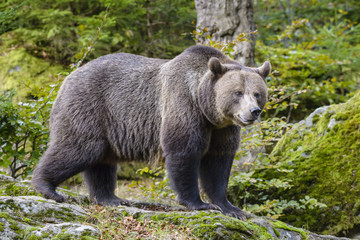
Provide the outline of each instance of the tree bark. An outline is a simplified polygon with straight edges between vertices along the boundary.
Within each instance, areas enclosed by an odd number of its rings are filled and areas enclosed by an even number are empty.
[[[214,34],[213,39],[211,40],[220,41],[233,41],[242,33],[250,33],[256,30],[253,18],[254,13],[252,0],[195,0],[195,5],[197,13],[197,28],[202,29],[207,28],[210,34]],[[249,34],[246,41],[238,43],[235,49],[234,59],[247,66],[255,66],[254,58],[255,52],[255,38],[254,34]]]

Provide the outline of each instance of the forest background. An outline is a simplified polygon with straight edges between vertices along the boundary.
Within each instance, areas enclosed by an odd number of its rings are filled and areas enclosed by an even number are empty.
[[[40,0],[25,1],[15,0],[7,0],[0,4],[0,166],[14,177],[25,178],[31,174],[41,155],[47,146],[49,113],[59,87],[66,76],[80,65],[105,54],[122,51],[157,58],[172,58],[188,47],[197,43],[207,30],[196,28],[196,12],[193,0],[89,0]],[[270,97],[258,136],[244,136],[246,141],[238,158],[251,148],[262,146],[266,149],[255,164],[261,165],[268,164],[267,155],[278,141],[292,126],[317,108],[326,105],[344,102],[355,94],[360,87],[359,73],[360,65],[360,2],[356,0],[321,1],[311,0],[274,0],[254,1],[256,36],[255,61],[258,65],[267,59],[272,63],[273,71],[267,79]],[[267,204],[257,205],[256,211],[276,217],[282,215],[289,203],[279,202],[276,206]],[[233,42],[221,47],[213,41],[212,45],[217,46],[231,57]],[[249,175],[243,176],[242,185],[255,180]],[[277,187],[283,187],[289,182],[284,181],[273,184]],[[314,207],[321,207],[320,203],[308,198]],[[147,172],[154,177],[153,170],[143,169],[142,173]]]

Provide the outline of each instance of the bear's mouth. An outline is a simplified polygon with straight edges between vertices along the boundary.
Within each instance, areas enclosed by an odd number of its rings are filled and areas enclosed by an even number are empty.
[[[248,120],[244,118],[240,115],[238,115],[234,117],[234,120],[236,121],[234,121],[236,125],[245,126],[247,126],[253,124],[256,119],[254,119]]]

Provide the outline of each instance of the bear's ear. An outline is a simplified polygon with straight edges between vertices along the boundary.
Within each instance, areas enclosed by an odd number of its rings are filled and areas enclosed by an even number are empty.
[[[216,75],[220,75],[224,73],[225,71],[225,69],[220,62],[218,58],[214,57],[211,57],[208,63],[208,66],[211,72]]]
[[[265,79],[269,74],[271,70],[271,65],[269,61],[265,61],[263,65],[261,67],[257,68],[257,71],[261,77],[265,80]]]

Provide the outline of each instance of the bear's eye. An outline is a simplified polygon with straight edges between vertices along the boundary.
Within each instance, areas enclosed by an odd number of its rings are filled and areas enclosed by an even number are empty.
[[[237,91],[236,90],[235,95],[239,97],[243,96],[243,93],[241,91]]]
[[[254,95],[256,99],[260,99],[260,94],[259,93],[255,93]]]

